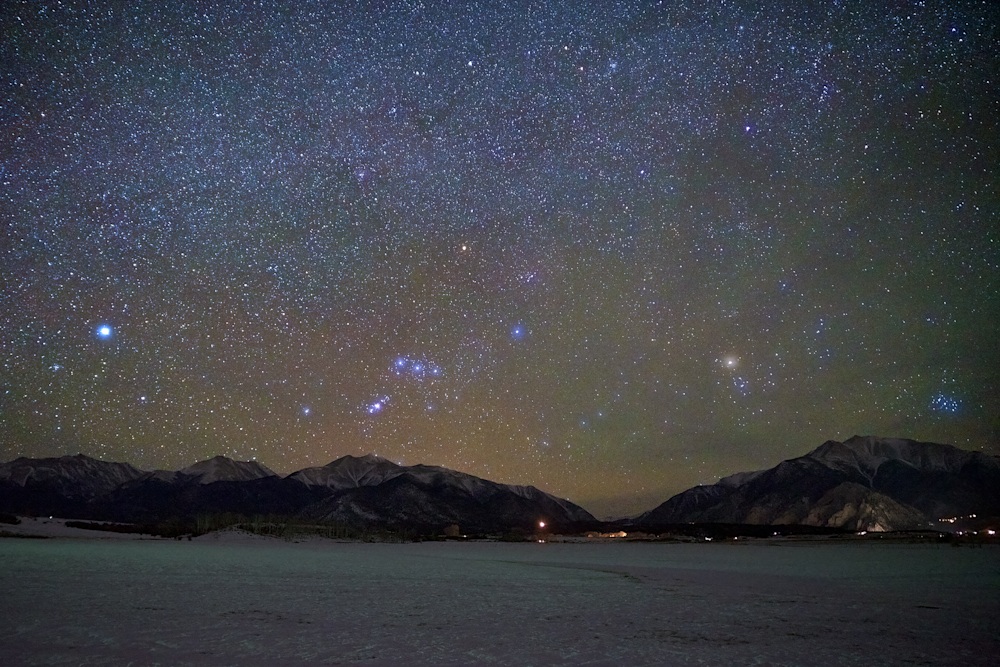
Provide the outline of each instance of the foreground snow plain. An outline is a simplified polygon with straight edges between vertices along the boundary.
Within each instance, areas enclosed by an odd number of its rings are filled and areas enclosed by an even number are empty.
[[[0,665],[286,665],[309,664],[420,665],[793,665],[998,664],[1000,660],[1000,549],[859,542],[793,542],[685,544],[643,543],[455,543],[369,544],[315,540],[298,543],[217,533],[191,541],[87,539],[0,539]]]

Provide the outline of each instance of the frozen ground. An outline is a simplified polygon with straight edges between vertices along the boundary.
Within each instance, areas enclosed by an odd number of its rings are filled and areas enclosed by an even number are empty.
[[[369,665],[655,665],[740,664],[797,665],[998,664],[1000,660],[1000,551],[932,545],[838,544],[513,544],[477,543],[368,544],[315,541],[306,543],[209,537],[188,542],[93,539],[0,539],[0,665],[184,665],[364,664]]]
[[[20,517],[21,524],[10,524],[0,523],[0,531],[17,535],[23,535],[49,537],[61,537],[85,539],[104,539],[121,540],[152,539],[147,535],[128,533],[118,533],[85,529],[66,526],[67,519],[38,517]],[[92,522],[96,523],[110,523],[108,522]]]

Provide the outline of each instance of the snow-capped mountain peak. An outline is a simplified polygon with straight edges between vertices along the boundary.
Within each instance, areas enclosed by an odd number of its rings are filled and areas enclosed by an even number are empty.
[[[224,456],[217,456],[210,459],[196,463],[179,471],[180,473],[198,478],[201,484],[207,484],[219,481],[247,481],[277,475],[272,471],[257,461],[236,461]]]
[[[140,477],[146,473],[126,463],[107,462],[81,454],[52,458],[31,459],[22,457],[0,465],[0,480],[21,487],[31,484],[45,484],[59,489],[69,497],[92,497],[108,492],[123,483]]]
[[[732,475],[713,485],[696,487],[676,495],[636,520],[639,524],[701,523],[800,524],[866,530],[888,530],[929,526],[940,517],[1000,513],[1000,458],[979,452],[967,451],[948,445],[874,436],[855,436],[843,442],[827,441],[806,455],[784,461],[770,469]]]
[[[397,464],[373,454],[369,454],[359,457],[349,455],[339,458],[324,466],[306,468],[293,473],[288,477],[311,487],[317,486],[338,489],[343,489],[377,485],[402,473],[405,469]]]
[[[833,469],[845,471],[852,469],[861,472],[864,477],[871,478],[883,464],[891,461],[905,464],[919,470],[958,473],[977,453],[959,449],[950,445],[921,442],[898,438],[888,438],[873,436],[854,436],[843,442],[828,441],[805,456],[807,456]]]

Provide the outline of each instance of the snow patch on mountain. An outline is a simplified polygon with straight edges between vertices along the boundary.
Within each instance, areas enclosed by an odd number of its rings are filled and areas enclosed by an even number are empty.
[[[201,484],[208,484],[220,481],[248,481],[277,475],[273,471],[256,461],[236,461],[224,456],[217,456],[210,459],[196,463],[179,471],[182,474],[197,478]]]
[[[139,478],[146,473],[126,463],[107,462],[81,454],[53,458],[30,459],[22,457],[0,465],[0,480],[20,487],[43,486],[59,489],[66,497],[89,499],[109,492],[126,482]]]
[[[306,468],[293,473],[287,477],[311,487],[326,487],[332,489],[346,489],[377,485],[402,473],[406,468],[373,454],[358,457],[347,455],[324,466]]]

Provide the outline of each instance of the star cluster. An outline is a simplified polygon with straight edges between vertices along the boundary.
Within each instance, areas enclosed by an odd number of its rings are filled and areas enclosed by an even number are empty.
[[[369,451],[405,463],[437,463],[500,481],[534,484],[601,513],[640,511],[689,486],[803,453],[826,439],[869,433],[937,441],[1000,452],[1000,199],[996,165],[1000,164],[1000,10],[991,2],[584,2],[138,2],[9,1],[0,8],[0,213],[4,222],[0,250],[0,453],[3,459],[82,452],[147,467],[178,467],[218,454],[259,460],[282,473]]]

